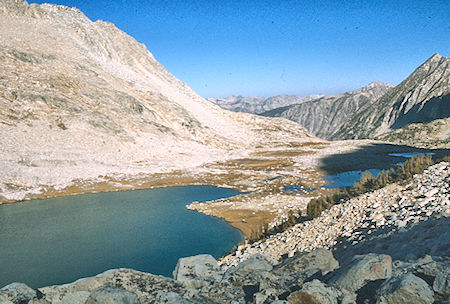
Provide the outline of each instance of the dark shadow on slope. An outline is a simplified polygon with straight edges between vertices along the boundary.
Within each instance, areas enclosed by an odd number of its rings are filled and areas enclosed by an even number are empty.
[[[334,255],[341,265],[347,264],[354,255],[371,253],[386,254],[391,256],[393,260],[415,260],[426,255],[446,257],[450,256],[450,218],[444,216],[439,218],[435,217],[416,223],[412,223],[402,228],[394,226],[387,226],[374,230],[369,234],[367,229],[359,229],[354,233],[359,233],[365,238],[356,245],[352,245],[352,241],[347,238],[341,238],[333,250]]]
[[[272,110],[266,111],[262,113],[261,113],[256,114],[262,116],[267,117],[280,117],[282,113],[286,111],[295,106],[295,103],[294,105],[290,105],[273,109]]]
[[[379,143],[363,146],[356,150],[348,153],[334,154],[322,158],[319,167],[322,170],[328,175],[336,174],[341,172],[358,170],[377,169],[387,169],[392,167],[398,163],[407,160],[407,158],[388,155],[391,153],[411,153],[415,152],[422,153],[435,153],[432,159],[438,159],[450,155],[450,149],[425,149],[403,145],[385,144],[377,144]]]
[[[426,103],[423,107],[419,104],[416,104],[413,108],[409,109],[407,113],[403,113],[398,117],[396,121],[391,127],[393,129],[398,129],[412,123],[426,123],[438,119],[450,117],[450,94],[442,96],[433,98],[426,102]],[[393,108],[397,108],[401,105],[397,104]]]
[[[338,240],[338,244],[334,247],[333,252],[334,257],[338,260],[341,267],[350,264],[354,255],[363,255],[371,253],[391,255],[393,263],[397,260],[409,262],[414,262],[428,254],[433,257],[448,258],[450,254],[450,218],[446,217],[430,217],[429,219],[416,223],[411,223],[403,228],[391,226],[387,226],[377,229],[372,229],[370,234],[367,229],[360,229],[354,232],[354,234],[359,233],[365,238],[355,245],[347,238],[342,238]],[[368,282],[356,292],[357,296],[356,303],[375,303],[375,294],[381,284],[386,280],[381,279]],[[414,271],[413,274],[423,279],[431,286],[433,286],[434,277],[427,275],[426,271]],[[323,280],[327,282],[335,275],[331,273]]]

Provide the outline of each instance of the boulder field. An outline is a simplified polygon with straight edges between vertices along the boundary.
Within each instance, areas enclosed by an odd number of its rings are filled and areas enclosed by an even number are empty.
[[[289,303],[293,304],[302,303],[335,304],[342,303],[447,303],[450,292],[450,282],[448,257],[435,257],[427,256],[414,260],[392,262],[392,258],[388,255],[372,253],[354,256],[349,264],[340,265],[329,249],[317,249],[308,253],[300,253],[274,266],[262,255],[256,254],[245,261],[226,270],[221,269],[215,259],[209,255],[199,255],[180,259],[173,273],[174,279],[128,269],[116,269],[107,271],[94,277],[81,279],[69,284],[41,288],[34,290],[22,283],[13,283],[0,289],[0,303],[31,303],[35,304],[58,303],[86,304],[103,303],[126,303],[130,304],[147,303],[269,303],[276,304]]]

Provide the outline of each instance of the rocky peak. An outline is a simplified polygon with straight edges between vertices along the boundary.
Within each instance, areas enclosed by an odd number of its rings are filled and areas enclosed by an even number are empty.
[[[427,60],[421,65],[409,76],[396,87],[391,89],[374,103],[372,107],[363,109],[349,120],[333,138],[337,139],[360,138],[368,138],[380,135],[405,126],[412,123],[424,123],[450,116],[449,96],[450,90],[450,58],[442,56],[436,53]]]
[[[262,114],[263,116],[283,117],[296,122],[303,126],[310,132],[322,138],[328,139],[356,112],[368,106],[377,99],[384,95],[393,86],[387,83],[381,82],[373,82],[364,87],[337,95],[330,95],[315,99],[272,110]]]
[[[13,16],[20,16],[27,17],[37,19],[42,19],[53,20],[61,18],[67,21],[74,20],[74,19],[79,20],[88,21],[89,19],[78,9],[74,7],[70,8],[65,6],[45,3],[41,5],[35,4],[29,4],[25,1],[21,0],[0,0],[0,12],[6,14]]]
[[[208,98],[209,101],[215,103],[219,105],[223,108],[236,112],[242,112],[259,114],[268,111],[272,110],[277,108],[284,107],[294,104],[298,104],[323,97],[326,95],[320,94],[312,95],[304,97],[300,97],[295,95],[281,94],[280,95],[272,96],[266,98],[259,96],[251,96],[247,97],[239,95],[232,95],[228,97],[224,98],[219,97],[217,98]]]
[[[384,82],[378,81],[374,81],[363,87],[349,92],[352,93],[359,93],[368,91],[379,88],[383,89],[387,88],[388,89],[394,87],[394,85]]]
[[[443,57],[443,56],[440,55],[440,54],[436,52],[436,53],[431,56],[426,62],[439,61],[444,58]]]

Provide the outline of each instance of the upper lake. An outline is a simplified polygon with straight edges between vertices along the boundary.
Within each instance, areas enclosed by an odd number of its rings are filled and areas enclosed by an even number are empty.
[[[167,276],[171,276],[179,258],[204,253],[211,254],[217,258],[231,250],[234,245],[243,240],[243,235],[223,220],[189,210],[185,206],[193,201],[205,201],[237,195],[238,191],[231,189],[208,186],[184,186],[155,189],[79,195],[42,200],[36,200],[8,205],[0,205],[0,288],[12,282],[23,282],[34,288],[71,282],[79,278],[95,275],[109,269],[123,267]]]

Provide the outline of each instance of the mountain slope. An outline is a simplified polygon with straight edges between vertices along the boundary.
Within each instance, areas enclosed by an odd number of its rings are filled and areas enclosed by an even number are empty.
[[[266,98],[260,96],[256,96],[246,97],[239,95],[232,95],[228,97],[224,98],[208,98],[208,101],[215,103],[222,107],[222,108],[236,112],[241,112],[259,114],[277,108],[287,106],[293,104],[297,104],[305,102],[319,98],[325,96],[321,94],[316,95],[312,95],[304,97],[300,97],[293,95],[282,94],[280,95],[273,96]]]
[[[375,137],[374,139],[404,145],[414,146],[424,148],[450,148],[450,117],[442,119],[437,119],[427,123],[413,123],[401,128]]]
[[[239,95],[231,95],[222,99],[221,97],[216,98],[212,97],[207,99],[209,101],[218,105],[224,109],[230,110],[235,112],[254,113],[259,111],[259,107],[261,103],[266,99],[260,96],[249,96],[247,97]]]
[[[332,136],[333,139],[368,138],[380,135],[387,132],[401,128],[412,123],[423,123],[430,122],[436,119],[445,118],[450,116],[450,58],[435,54],[413,72],[409,77],[378,100],[370,107],[364,109],[358,113],[343,126],[341,130]]]
[[[329,138],[356,112],[365,107],[367,107],[389,90],[393,85],[381,82],[374,82],[364,87],[353,91],[340,94],[327,96],[314,100],[298,104],[280,108],[269,111],[261,114],[264,116],[277,117],[283,117],[296,122],[303,126],[310,132],[321,138]]]
[[[37,5],[18,0],[0,0],[0,133],[2,140],[0,153],[0,200],[20,200],[28,193],[40,193],[50,188],[60,189],[81,180],[100,179],[112,176],[120,178],[131,175],[163,172],[246,155],[256,146],[284,140],[315,140],[300,127],[281,120],[266,120],[257,116],[226,111],[202,98],[164,69],[145,47],[110,23],[101,21],[92,22],[77,9],[47,4]]]

